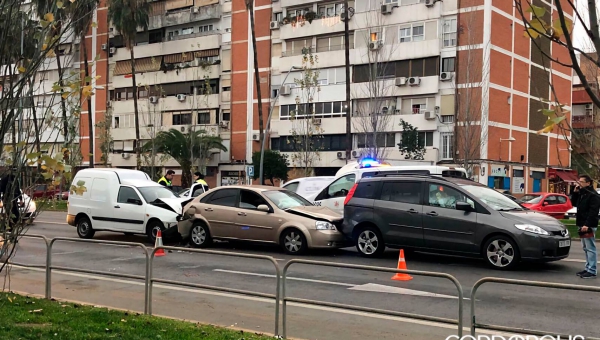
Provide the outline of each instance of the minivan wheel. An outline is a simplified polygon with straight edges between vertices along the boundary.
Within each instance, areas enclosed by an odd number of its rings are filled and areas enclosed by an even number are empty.
[[[155,220],[153,220],[148,224],[147,229],[147,236],[150,242],[154,244],[156,243],[156,239],[158,231],[159,230],[163,233],[165,229],[163,223],[159,221]]]
[[[209,247],[212,243],[212,238],[210,234],[209,230],[207,226],[203,224],[197,224],[192,227],[190,234],[190,243],[193,247],[200,248]]]
[[[90,221],[87,217],[83,217],[79,218],[76,225],[77,225],[77,232],[79,237],[83,239],[91,239],[95,236],[95,231],[93,230],[92,225]]]
[[[359,252],[362,256],[369,257],[375,257],[381,255],[385,249],[385,245],[381,234],[377,228],[371,226],[367,226],[359,232],[356,238],[356,247]]]
[[[483,250],[483,256],[489,266],[495,269],[503,270],[512,269],[518,264],[520,257],[518,248],[515,242],[507,236],[493,236],[487,241]]]
[[[297,229],[291,228],[284,231],[281,236],[280,243],[286,253],[293,255],[297,255],[305,253],[308,247],[306,239],[303,233]]]

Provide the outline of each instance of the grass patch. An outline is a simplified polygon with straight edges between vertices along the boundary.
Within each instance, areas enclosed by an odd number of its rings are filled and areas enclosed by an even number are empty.
[[[230,330],[213,326],[202,325],[126,312],[109,310],[105,308],[97,308],[70,303],[38,299],[10,293],[0,293],[0,339],[51,339],[74,340],[83,339],[90,340],[111,339],[136,340],[157,339],[190,340],[194,339],[215,340],[265,340],[271,337],[239,331]]]
[[[560,220],[567,228],[568,229],[571,236],[571,237],[575,238],[579,238],[578,232],[578,228],[575,224],[575,220],[573,219],[562,219],[564,220]],[[596,240],[600,240],[600,234],[597,230],[596,235]]]
[[[67,212],[68,207],[66,200],[50,200],[48,201],[38,201],[37,200],[36,205],[40,211],[46,211]]]

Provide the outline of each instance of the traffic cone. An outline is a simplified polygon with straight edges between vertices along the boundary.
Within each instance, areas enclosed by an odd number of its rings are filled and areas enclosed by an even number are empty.
[[[413,279],[412,276],[409,275],[405,273],[397,273],[390,279],[398,281],[409,281]],[[397,269],[402,270],[407,270],[407,267],[404,255],[404,251],[401,249],[400,251]]]
[[[157,236],[155,242],[155,249],[163,246],[161,229],[157,231]],[[155,257],[159,257],[164,256],[166,255],[164,249],[160,248],[162,249],[158,249],[155,253]]]

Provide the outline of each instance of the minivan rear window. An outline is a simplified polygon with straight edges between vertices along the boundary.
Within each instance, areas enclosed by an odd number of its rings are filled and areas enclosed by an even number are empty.
[[[378,182],[359,182],[353,196],[357,198],[372,199],[376,198],[379,192],[379,188],[380,188],[382,182],[380,181],[376,181]]]

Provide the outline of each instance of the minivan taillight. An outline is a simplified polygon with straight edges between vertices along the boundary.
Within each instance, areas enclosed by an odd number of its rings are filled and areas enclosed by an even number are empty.
[[[350,190],[347,195],[344,201],[344,205],[346,205],[352,198],[354,194],[358,184],[354,184],[354,185]]]

